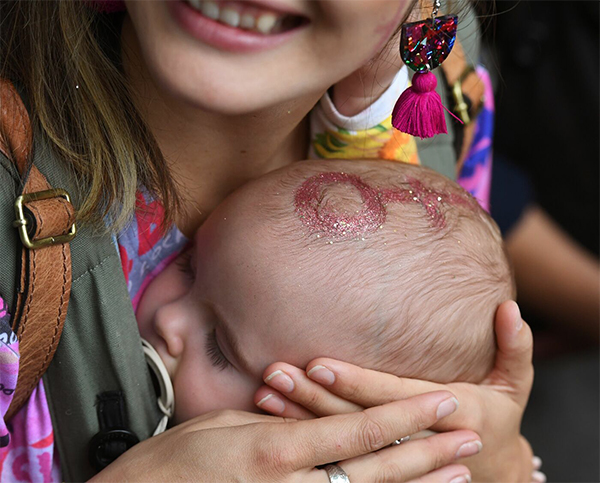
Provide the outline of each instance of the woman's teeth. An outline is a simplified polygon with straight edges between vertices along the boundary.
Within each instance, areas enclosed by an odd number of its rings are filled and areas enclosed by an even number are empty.
[[[284,19],[289,16],[284,14],[280,14],[273,12],[261,11],[255,8],[249,8],[239,3],[234,4],[226,3],[219,3],[207,0],[186,0],[194,9],[202,13],[202,15],[211,19],[230,26],[260,33],[266,35],[281,32],[284,27]]]

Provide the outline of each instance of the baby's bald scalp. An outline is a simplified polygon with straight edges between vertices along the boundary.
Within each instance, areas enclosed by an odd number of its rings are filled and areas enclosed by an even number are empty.
[[[265,240],[274,243],[283,255],[303,267],[304,290],[321,290],[327,293],[329,320],[346,329],[340,335],[342,342],[353,348],[351,362],[407,377],[417,377],[442,382],[457,380],[480,381],[491,369],[495,351],[493,320],[497,305],[515,295],[511,272],[497,226],[472,197],[452,181],[427,168],[381,161],[328,161],[301,162],[269,174],[244,188],[245,211],[260,217]]]

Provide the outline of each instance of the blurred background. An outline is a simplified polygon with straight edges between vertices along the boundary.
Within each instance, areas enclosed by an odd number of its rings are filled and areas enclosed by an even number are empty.
[[[476,6],[482,18],[486,63],[494,78],[497,108],[491,212],[502,229],[517,281],[518,299],[524,317],[534,329],[536,375],[530,402],[523,423],[523,432],[543,461],[542,470],[551,482],[600,482],[599,357],[600,296],[599,242],[600,90],[599,62],[600,58],[600,10],[598,1],[482,1]]]

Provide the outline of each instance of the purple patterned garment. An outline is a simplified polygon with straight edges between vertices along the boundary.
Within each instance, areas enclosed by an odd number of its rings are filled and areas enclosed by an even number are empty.
[[[478,66],[476,70],[485,85],[483,107],[478,117],[473,140],[457,180],[460,185],[477,199],[483,208],[489,212],[489,206],[492,168],[492,147],[495,109],[492,83],[488,72],[484,67]]]
[[[19,365],[18,341],[10,326],[10,316],[7,305],[1,297],[0,300],[0,416],[0,481],[24,481],[47,482],[60,480],[57,461],[54,460],[54,440],[50,416],[47,405],[43,386],[41,383],[33,392],[27,404],[6,424],[3,418],[12,400],[17,380]]]
[[[18,341],[10,326],[10,316],[6,303],[0,297],[0,414],[5,415],[11,403],[16,385],[19,365],[19,360]],[[0,448],[4,448],[8,446],[10,438],[6,425],[3,419],[0,422]]]

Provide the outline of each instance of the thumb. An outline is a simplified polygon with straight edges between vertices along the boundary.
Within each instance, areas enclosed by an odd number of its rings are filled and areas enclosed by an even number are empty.
[[[534,371],[532,363],[533,347],[533,339],[530,327],[523,321],[518,305],[513,301],[506,301],[500,305],[496,313],[495,327],[498,349],[495,366],[489,378],[491,383],[502,381],[511,391],[516,402],[525,407],[533,381]]]

